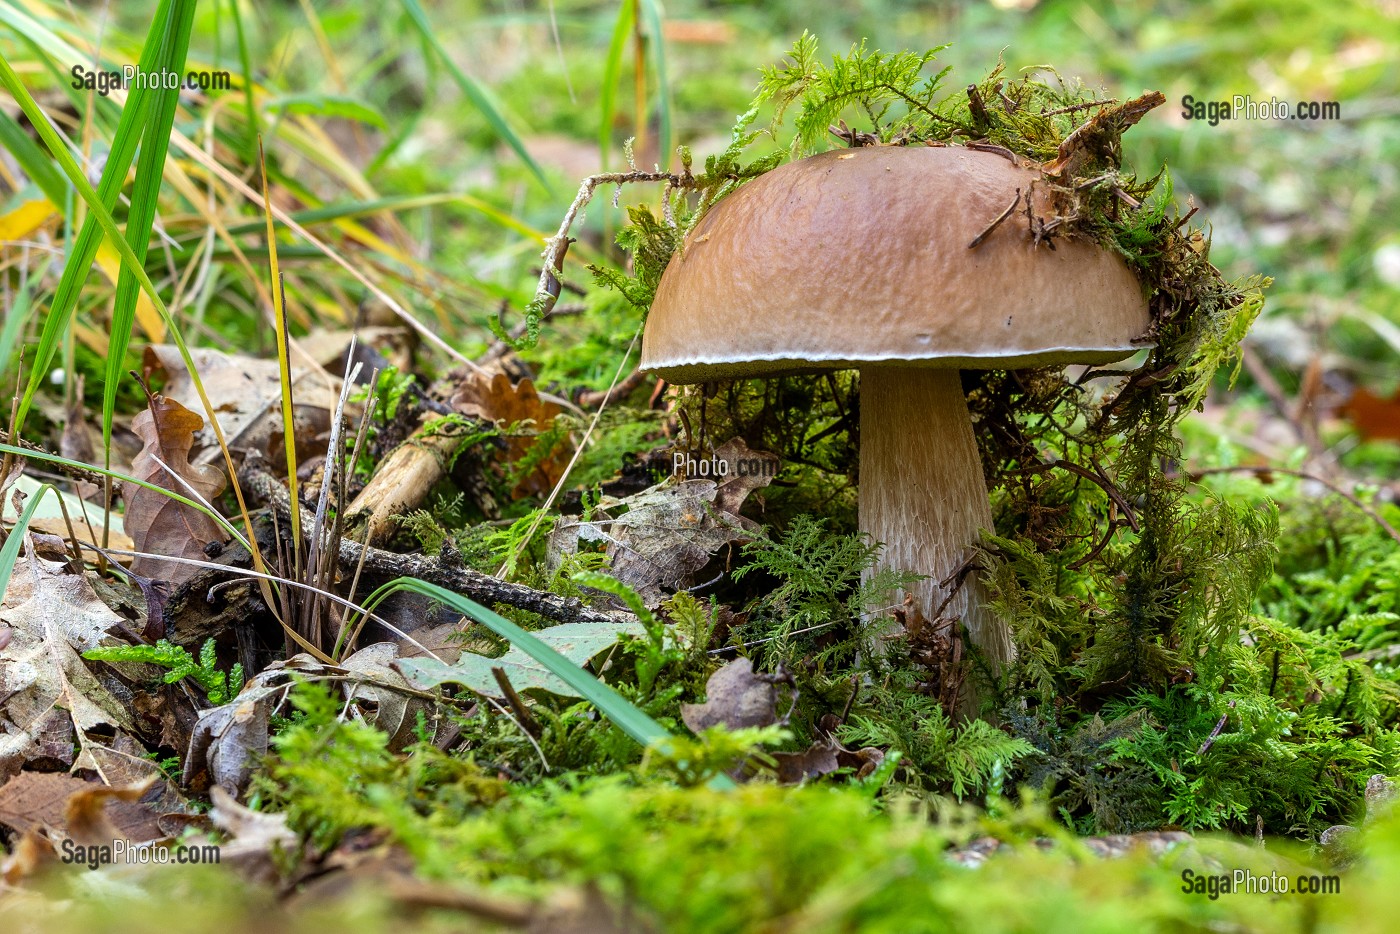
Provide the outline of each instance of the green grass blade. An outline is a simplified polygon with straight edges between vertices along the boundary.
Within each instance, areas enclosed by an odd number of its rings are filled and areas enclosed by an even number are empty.
[[[0,600],[4,596],[24,539],[24,534],[46,492],[57,492],[52,485],[47,483],[41,485],[33,496],[31,496],[0,551]]]
[[[84,463],[50,453],[0,442],[0,454],[14,454],[17,458],[35,460],[78,468],[109,477],[120,482],[133,484],[160,494],[204,514],[214,521],[235,540],[245,547],[249,547],[247,540],[241,532],[225,518],[198,501],[171,490],[126,474],[106,468]]]
[[[628,38],[633,25],[632,0],[622,0],[612,34],[605,65],[604,74],[600,91],[600,122],[598,139],[602,171],[607,171],[612,135],[612,128],[616,113],[616,89],[620,77],[622,60]]]
[[[597,707],[600,712],[644,747],[668,741],[672,735],[649,716],[596,677],[567,659],[535,636],[496,613],[467,598],[441,587],[413,578],[399,578],[376,591],[364,605],[370,608],[394,591],[406,591],[420,594],[443,604],[483,625],[529,655]]]
[[[639,13],[651,38],[655,74],[657,83],[658,115],[658,161],[664,171],[669,166],[671,158],[672,132],[671,98],[666,60],[661,8],[659,0],[639,0]]]
[[[3,326],[0,330],[0,374],[7,373],[22,330],[27,324],[33,309],[32,298],[29,279],[24,279],[16,289],[11,306],[6,312]],[[42,281],[42,277],[47,270],[48,262],[46,258],[33,273],[32,279]]]
[[[529,154],[519,137],[509,125],[504,116],[483,88],[457,66],[440,43],[434,30],[418,0],[400,0],[422,37],[442,61],[464,95],[488,122],[496,134],[514,150],[546,190],[552,190],[541,169]]]
[[[0,146],[10,153],[25,173],[54,205],[61,208],[64,203],[67,186],[58,170],[54,168],[52,161],[46,157],[41,149],[7,112],[0,110]]]
[[[153,91],[140,148],[126,228],[126,239],[139,263],[145,262],[161,188],[170,135],[179,101],[179,88],[160,88]],[[133,328],[139,288],[130,269],[124,267],[119,274],[112,315],[104,384],[102,422],[103,449],[110,465],[111,435],[118,387],[125,369],[125,360]],[[168,73],[184,74],[196,0],[174,0],[163,22],[159,17],[152,23],[151,32],[164,35],[157,68]]]
[[[235,25],[236,40],[245,95],[245,112],[247,135],[247,155],[250,160],[256,151],[261,133],[259,113],[256,104],[254,90],[254,71],[252,65],[238,0],[228,0],[228,7]]]
[[[18,407],[14,428],[17,435],[22,428],[29,408],[67,329],[82,287],[91,268],[101,240],[102,229],[96,211],[91,212],[85,221],[74,243],[41,332],[29,380]],[[131,91],[123,108],[93,203],[102,208],[108,219],[134,158],[151,96],[147,90],[139,87]],[[75,176],[67,169],[74,161],[46,118],[23,87],[6,61],[1,57],[6,85],[72,181]],[[163,37],[154,31],[147,38],[138,65],[142,70],[151,71],[158,61]],[[171,0],[161,0],[155,16],[158,20],[168,17]],[[85,176],[78,172],[82,188],[93,191]]]

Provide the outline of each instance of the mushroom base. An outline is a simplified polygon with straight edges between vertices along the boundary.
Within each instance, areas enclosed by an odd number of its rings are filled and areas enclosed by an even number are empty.
[[[885,545],[874,570],[890,567],[927,576],[910,589],[914,607],[930,622],[942,617],[962,621],[970,640],[996,671],[1011,660],[1014,651],[1009,628],[986,608],[983,588],[975,573],[966,575],[960,588],[955,579],[945,588],[941,583],[955,574],[969,556],[981,530],[994,527],[982,467],[957,369],[873,368],[861,370],[859,529]],[[972,677],[967,677],[958,701],[963,716],[976,717],[980,695]]]

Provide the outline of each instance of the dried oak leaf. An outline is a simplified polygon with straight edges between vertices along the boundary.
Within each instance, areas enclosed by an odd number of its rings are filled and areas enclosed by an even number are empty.
[[[147,408],[133,419],[132,430],[143,440],[143,448],[132,462],[132,476],[189,498],[189,488],[208,501],[222,493],[226,482],[222,471],[212,466],[195,466],[188,461],[195,434],[204,424],[203,418],[174,400],[156,393]],[[205,559],[205,546],[212,542],[225,543],[227,539],[219,525],[205,513],[135,483],[122,483],[122,494],[127,504],[124,527],[138,550],[153,555]],[[133,573],[178,584],[198,572],[198,567],[154,557],[140,557],[131,564]]]
[[[279,361],[198,348],[191,352],[203,384],[231,450],[254,450],[269,455],[274,469],[285,469],[280,403],[281,391]],[[293,346],[292,372],[295,436],[300,459],[325,451],[324,437],[338,400],[340,380],[319,368],[299,366],[306,358]],[[163,394],[193,411],[203,406],[178,348],[173,345],[152,345],[145,348],[144,365],[149,370],[161,369],[168,375]],[[222,457],[212,425],[196,429],[193,464],[209,464]]]
[[[738,436],[713,449],[713,460],[727,464],[727,471],[717,485],[714,505],[719,511],[737,516],[745,500],[752,491],[768,486],[776,474],[780,461],[776,454],[754,451]]]
[[[472,373],[460,383],[449,402],[453,409],[464,415],[508,427],[514,425],[521,426],[536,434],[551,427],[563,408],[555,403],[541,399],[531,380],[527,378],[514,385],[506,374],[498,372],[492,376],[479,373]],[[519,481],[511,493],[516,499],[546,493],[559,481],[571,455],[568,444],[558,443],[532,472]],[[535,437],[513,434],[507,441],[503,456],[507,464],[517,463],[528,454],[537,442]]]
[[[604,542],[611,562],[611,575],[635,589],[649,606],[658,606],[672,592],[693,584],[692,575],[703,569],[724,546],[745,542],[760,532],[756,523],[738,514],[749,494],[771,482],[777,466],[776,455],[750,450],[742,439],[734,438],[714,450],[713,459],[728,463],[729,469],[721,480],[705,479],[670,480],[623,499],[603,498],[590,522],[563,516],[548,540],[548,563],[556,568],[566,556],[577,552],[581,542]]]
[[[751,659],[740,657],[728,663],[709,677],[706,688],[707,700],[702,704],[681,704],[681,718],[691,731],[697,733],[719,724],[731,729],[764,727],[778,722],[776,685],[790,680],[790,676],[757,674],[753,671]]]
[[[165,837],[157,823],[158,813],[140,803],[156,782],[155,776],[151,776],[134,785],[114,787],[96,783],[83,783],[84,787],[69,795],[64,808],[64,819],[67,835],[81,846],[96,846],[111,845],[119,838],[140,844]]]
[[[109,691],[86,666],[79,653],[96,646],[108,630],[123,621],[100,601],[84,575],[68,573],[64,564],[32,556],[16,562],[0,612],[0,619],[9,625],[10,641],[0,649],[0,775],[13,774],[30,758],[43,755],[40,745],[43,736],[55,728],[49,714],[60,707],[72,721],[76,741],[86,746],[85,732],[101,727],[134,730],[126,706]]]
[[[774,753],[770,754],[777,764],[777,775],[780,782],[786,784],[797,784],[809,779],[817,778],[835,771],[839,768],[837,745],[827,740],[815,742],[807,749],[799,752]]]

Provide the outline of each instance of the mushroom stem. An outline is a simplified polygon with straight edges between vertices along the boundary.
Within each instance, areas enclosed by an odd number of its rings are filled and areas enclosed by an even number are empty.
[[[861,370],[859,529],[885,545],[873,571],[888,567],[928,576],[911,587],[914,606],[931,622],[940,616],[962,621],[968,635],[995,672],[1010,660],[1014,654],[1009,628],[986,607],[983,587],[975,573],[966,575],[960,588],[956,580],[941,586],[968,558],[981,530],[993,527],[983,471],[957,369],[871,368]],[[974,675],[965,680],[958,708],[965,717],[976,717],[980,699]],[[943,607],[949,589],[957,590]]]

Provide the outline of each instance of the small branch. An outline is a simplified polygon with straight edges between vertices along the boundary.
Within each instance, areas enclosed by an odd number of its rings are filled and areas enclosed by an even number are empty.
[[[1004,221],[1011,215],[1021,200],[1021,189],[1017,187],[1014,199],[1007,208],[967,245],[969,250],[976,248]]]
[[[382,578],[413,577],[445,588],[487,605],[500,603],[529,611],[559,622],[587,622],[614,623],[632,618],[628,614],[604,612],[590,609],[576,598],[568,598],[505,581],[470,568],[446,566],[427,556],[401,554],[363,545],[350,539],[341,539],[338,554],[341,564],[353,566],[362,561],[366,572]],[[280,519],[289,522],[291,505],[285,486],[264,471],[245,468],[239,475],[251,497],[269,506]]]
[[[1197,751],[1198,756],[1204,755],[1212,746],[1222,731],[1226,724],[1228,719],[1228,711],[1219,720],[1210,734]],[[1228,705],[1228,709],[1234,709],[1236,701],[1231,700]]]
[[[602,185],[621,185],[627,183],[665,182],[668,188],[699,188],[698,180],[689,173],[651,172],[633,171],[595,174],[583,180],[574,200],[565,214],[555,235],[546,241],[538,287],[532,303],[541,319],[552,311],[563,287],[560,277],[569,244],[573,241],[569,233],[580,212],[592,199],[597,188]]]
[[[1118,103],[1118,99],[1104,99],[1106,100],[1082,102],[1053,110],[1045,111],[1041,111],[1040,116],[1052,116],[1074,112],[1095,107],[1108,106]]]
[[[638,368],[624,379],[609,390],[590,390],[580,393],[576,400],[578,406],[585,409],[590,409],[608,404],[611,400],[624,398],[644,382],[646,375]]]
[[[107,478],[104,475],[80,466],[76,466],[60,461],[50,461],[46,459],[44,463],[49,464],[52,469],[59,471],[75,479],[92,483],[101,486]],[[0,442],[8,444],[51,457],[56,456],[41,446],[22,438],[13,439],[7,431],[0,429]]]
[[[1123,514],[1133,532],[1140,532],[1140,526],[1134,512],[1124,496],[1098,466],[1092,471],[1068,461],[1061,460],[1020,468],[1010,472],[1014,474],[1040,474],[1054,468],[1060,468],[1070,472],[1099,486]]]
[[[493,666],[491,670],[493,676],[502,692],[504,697],[519,721],[521,728],[532,736],[538,738],[540,734],[539,728],[520,696],[510,681],[504,669],[498,666]]]
[[[1227,473],[1249,473],[1259,477],[1264,483],[1271,475],[1280,474],[1318,483],[1344,498],[1374,521],[1383,531],[1400,544],[1400,532],[1382,516],[1352,493],[1323,477],[1308,472],[1284,468],[1261,466],[1232,466],[1190,471],[1185,474],[1186,478],[1194,483],[1209,475]]]

